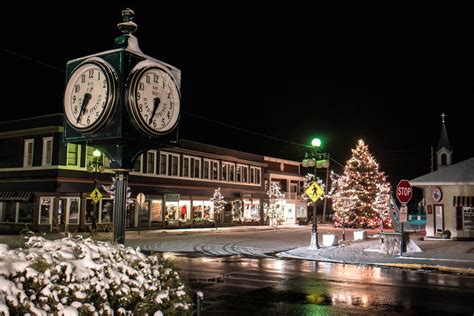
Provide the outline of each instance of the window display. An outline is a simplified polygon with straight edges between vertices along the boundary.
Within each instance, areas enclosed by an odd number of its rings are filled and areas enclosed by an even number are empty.
[[[54,197],[41,197],[40,200],[40,215],[39,224],[50,224],[50,219],[52,215],[52,213]]]
[[[113,201],[111,200],[102,199],[102,209],[101,222],[104,223],[109,223],[113,221]]]
[[[160,200],[152,200],[151,203],[151,221],[161,221],[161,215],[162,201]]]
[[[79,198],[70,198],[69,200],[68,198],[69,206],[69,224],[79,224]]]
[[[463,222],[464,230],[474,230],[474,208],[468,207],[464,207],[463,210]]]
[[[166,202],[165,220],[169,221],[173,221],[177,219],[178,213],[178,202]]]

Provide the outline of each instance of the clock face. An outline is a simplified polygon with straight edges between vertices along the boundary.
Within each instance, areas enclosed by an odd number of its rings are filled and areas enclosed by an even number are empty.
[[[177,126],[180,110],[180,96],[178,87],[171,75],[163,69],[154,66],[152,67],[144,67],[137,70],[133,73],[129,89],[129,99],[130,111],[136,123],[145,133],[156,136],[169,132]]]
[[[442,192],[440,188],[438,187],[434,187],[432,193],[432,197],[435,202],[440,202],[442,198]]]
[[[74,70],[67,83],[64,98],[64,109],[65,115],[70,125],[77,130],[83,132],[89,132],[96,131],[106,123],[112,112],[114,106],[115,96],[115,74],[112,67],[108,63],[101,59],[97,58],[87,59]]]

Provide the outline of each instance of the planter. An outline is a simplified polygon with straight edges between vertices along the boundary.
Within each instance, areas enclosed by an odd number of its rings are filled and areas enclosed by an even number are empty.
[[[354,240],[366,240],[367,238],[367,232],[364,230],[357,230],[359,231],[354,231]]]
[[[332,234],[323,234],[323,246],[329,247],[330,246],[337,246],[338,244],[338,238],[336,235]]]

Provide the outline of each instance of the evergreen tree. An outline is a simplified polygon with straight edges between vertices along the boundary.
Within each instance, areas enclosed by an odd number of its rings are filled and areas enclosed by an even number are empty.
[[[284,222],[284,209],[286,204],[286,200],[284,199],[284,195],[281,191],[279,184],[275,182],[271,182],[269,189],[267,193],[269,199],[268,203],[264,203],[264,210],[265,214],[269,220],[269,225],[272,226],[277,227],[279,222]]]
[[[355,149],[352,149],[352,157],[347,161],[342,175],[331,177],[335,186],[332,196],[333,206],[335,213],[335,227],[357,227],[362,228],[391,227],[391,220],[389,215],[390,209],[390,194],[391,188],[383,172],[379,171],[379,166],[363,141],[360,139]]]
[[[210,200],[213,204],[214,214],[215,227],[217,230],[217,220],[216,215],[217,215],[221,214],[224,210],[225,206],[227,203],[224,199],[224,197],[221,193],[220,191],[220,187],[215,190],[213,197],[210,198]]]

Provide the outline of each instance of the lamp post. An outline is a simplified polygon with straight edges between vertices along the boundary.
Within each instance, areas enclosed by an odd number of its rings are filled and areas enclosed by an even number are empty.
[[[308,153],[305,153],[305,157],[302,161],[302,166],[306,168],[309,167],[314,167],[314,180],[317,181],[317,172],[318,162],[319,158],[324,157],[325,159],[325,154],[319,152],[318,154],[316,150],[310,154],[312,157],[310,159]],[[320,247],[318,241],[318,233],[316,213],[316,208],[317,200],[313,202],[313,220],[311,238],[310,249],[319,249]],[[313,147],[321,147],[321,140],[318,138],[314,138],[311,143]]]
[[[94,188],[95,190],[98,186],[97,176],[97,172],[103,172],[104,168],[103,164],[99,162],[99,158],[103,155],[102,154],[98,149],[95,149],[93,153],[94,158],[87,167],[87,171],[90,172],[94,172]],[[94,202],[94,206],[93,215],[91,216],[92,226],[92,231],[95,232],[96,230],[96,220],[97,206],[97,202],[93,201]]]

